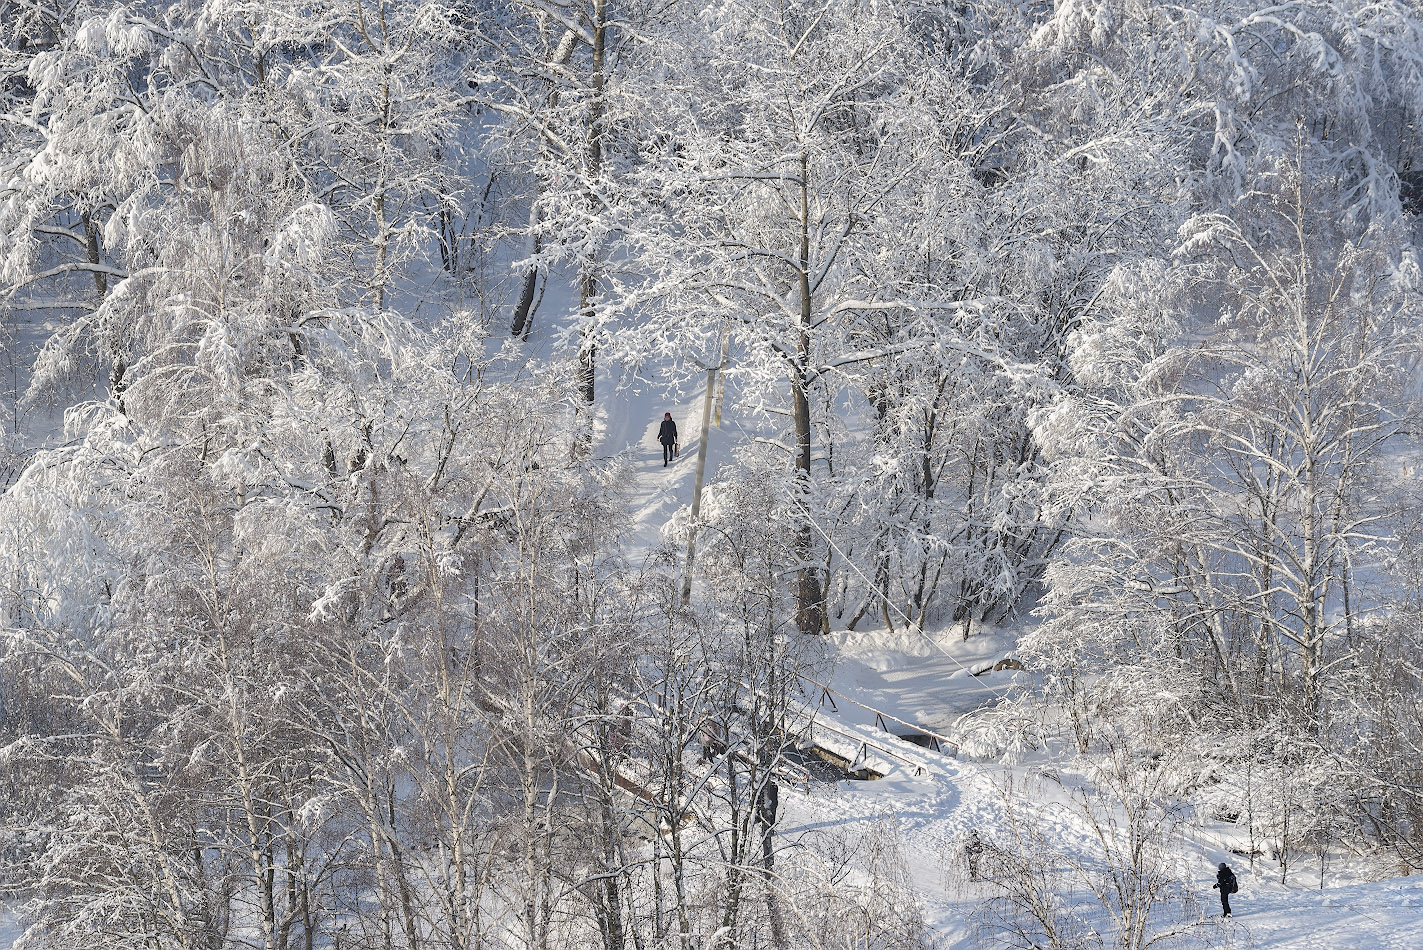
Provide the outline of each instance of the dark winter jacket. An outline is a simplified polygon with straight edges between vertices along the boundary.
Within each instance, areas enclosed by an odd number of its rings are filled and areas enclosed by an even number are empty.
[[[1217,883],[1212,887],[1220,890],[1226,894],[1230,894],[1234,893],[1238,890],[1238,886],[1236,878],[1233,872],[1227,866],[1221,866],[1217,875]]]
[[[661,423],[659,430],[658,437],[659,442],[665,445],[674,445],[677,441],[677,427],[675,421],[668,419],[664,419]]]

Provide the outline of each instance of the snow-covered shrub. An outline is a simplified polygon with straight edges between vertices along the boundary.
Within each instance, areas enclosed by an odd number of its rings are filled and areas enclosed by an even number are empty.
[[[994,827],[980,829],[984,847],[975,864],[979,883],[967,882],[964,887],[982,889],[987,895],[976,913],[976,924],[987,942],[1010,947],[1109,948],[1131,949],[1211,946],[1210,926],[1204,923],[1191,889],[1180,878],[1180,828],[1189,814],[1171,759],[1141,755],[1132,750],[1133,741],[1119,731],[1107,743],[1107,751],[1091,760],[1084,782],[1055,788],[1041,780],[1002,784],[1000,817]]]

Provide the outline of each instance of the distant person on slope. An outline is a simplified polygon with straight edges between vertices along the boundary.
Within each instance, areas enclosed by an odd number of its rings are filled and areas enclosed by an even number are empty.
[[[1229,899],[1230,894],[1235,893],[1238,889],[1238,883],[1234,874],[1227,864],[1223,862],[1219,866],[1216,884],[1212,887],[1219,890],[1223,913],[1223,917],[1228,917],[1232,915]]]
[[[663,446],[664,468],[668,465],[673,456],[674,447],[678,441],[678,436],[676,423],[672,419],[670,412],[666,412],[659,428],[658,439]]]

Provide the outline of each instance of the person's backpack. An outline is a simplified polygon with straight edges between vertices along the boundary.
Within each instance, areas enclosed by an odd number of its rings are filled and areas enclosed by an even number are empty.
[[[1225,883],[1228,894],[1233,894],[1239,891],[1237,878],[1232,874]]]

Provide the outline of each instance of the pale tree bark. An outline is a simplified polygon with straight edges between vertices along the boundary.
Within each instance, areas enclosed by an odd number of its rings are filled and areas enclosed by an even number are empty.
[[[691,602],[692,576],[698,525],[700,513],[714,403],[719,406],[720,396],[717,387],[719,373],[726,363],[729,354],[730,336],[724,334],[721,351],[721,363],[707,369],[707,386],[704,399],[694,481],[693,496],[689,518],[690,523],[684,567],[681,601],[684,608]],[[716,422],[720,422],[718,409]]]

